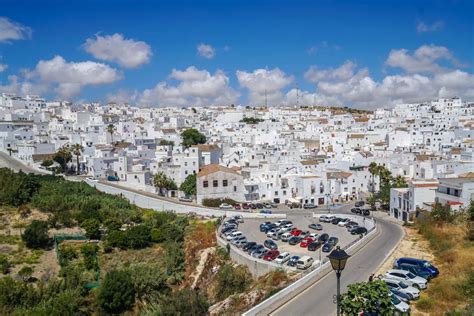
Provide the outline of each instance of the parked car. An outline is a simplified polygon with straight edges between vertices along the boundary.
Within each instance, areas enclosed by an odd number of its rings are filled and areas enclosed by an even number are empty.
[[[235,232],[234,232],[230,234],[225,238],[229,241],[230,241],[236,237],[241,236],[243,236],[243,233],[241,231],[237,231]]]
[[[242,247],[242,250],[247,251],[251,248],[256,245],[256,242],[250,241],[249,243],[248,241],[246,245]]]
[[[259,209],[265,208],[264,207],[263,203],[256,203],[256,207]]]
[[[257,209],[257,205],[253,203],[249,204],[251,209]]]
[[[321,224],[317,224],[313,223],[308,226],[308,227],[315,230],[322,230],[323,228]]]
[[[221,203],[223,204],[220,204],[219,208],[225,210],[231,210],[235,208],[231,205],[226,203]]]
[[[333,245],[334,246],[336,246],[338,242],[338,238],[336,237],[330,237],[327,242]]]
[[[270,230],[278,227],[273,223],[270,223],[270,224],[262,226],[260,229],[262,232],[266,233]]]
[[[288,242],[291,237],[292,237],[291,233],[287,232],[283,234],[280,237],[281,241],[286,242]]]
[[[264,203],[264,207],[268,209],[271,208],[272,208],[272,204],[268,202],[266,203]]]
[[[192,202],[193,200],[191,197],[183,196],[179,198],[179,201],[184,202]]]
[[[350,231],[352,235],[365,234],[367,233],[367,229],[364,227],[355,227],[357,228],[353,229]]]
[[[300,247],[306,248],[308,245],[314,241],[312,238],[307,237],[303,238],[303,239],[300,244]]]
[[[401,291],[397,289],[393,288],[389,288],[392,293],[396,295],[402,300],[405,302],[409,303],[412,299],[413,301],[413,296],[411,294],[404,292]]]
[[[314,241],[308,245],[308,251],[315,251],[321,247],[323,243],[319,241]]]
[[[269,250],[263,257],[264,260],[268,261],[272,261],[278,257],[280,253],[278,250]]]
[[[336,217],[332,219],[331,222],[333,225],[337,225],[339,222],[343,220],[343,218]]]
[[[91,177],[88,177],[87,180],[93,182],[97,182],[95,183],[99,182],[99,180],[95,178]]]
[[[267,209],[263,209],[259,212],[262,214],[272,214],[272,211]]]
[[[243,248],[248,242],[246,238],[244,238],[244,239],[236,241],[235,243],[234,241],[234,245],[239,248]]]
[[[312,257],[308,256],[303,256],[298,260],[296,265],[297,269],[302,269],[300,270],[308,269],[313,264],[314,260]]]
[[[390,269],[385,275],[385,277],[388,278],[396,280],[400,280],[404,282],[405,284],[413,286],[419,289],[426,289],[427,287],[427,280],[416,275],[408,271],[399,269]]]
[[[270,239],[268,239],[264,241],[264,246],[269,249],[274,250],[274,249],[278,249],[278,247],[276,243],[272,240]]]
[[[238,236],[234,238],[230,241],[232,244],[236,245],[237,242],[243,241],[247,241],[247,238],[243,235],[239,236]]]
[[[395,267],[394,265],[395,270],[397,268],[403,270],[409,271],[414,274],[427,280],[428,281],[430,281],[432,277],[431,273],[428,271],[424,270],[418,266],[414,265],[406,264],[399,264],[398,267]]]
[[[324,215],[322,215],[319,217],[319,221],[322,222],[328,222],[328,216]]]
[[[323,253],[324,252],[329,252],[333,249],[334,245],[328,242],[325,242],[322,248]]]
[[[283,234],[287,232],[286,229],[280,229],[274,233],[271,238],[271,239],[275,240],[279,240]]]
[[[303,205],[303,208],[306,209],[314,209],[318,207],[314,204],[312,203],[311,203],[307,203]]]
[[[250,209],[250,205],[247,203],[242,203],[242,209],[246,210]]]
[[[250,247],[247,251],[248,254],[252,254],[255,251],[259,249],[264,249],[264,246],[260,244],[255,244],[255,245]]]
[[[405,258],[400,258],[396,260],[395,259],[394,267],[398,267],[399,264],[410,264],[415,265],[421,268],[422,270],[427,271],[431,273],[432,277],[436,277],[439,273],[439,270],[427,260],[413,258],[403,257]]]
[[[400,299],[399,297],[392,293],[391,296],[391,301],[395,308],[398,312],[410,314],[410,308],[408,304]]]
[[[237,232],[237,229],[235,228],[233,228],[229,230],[224,233],[225,238],[227,239],[228,236],[235,232]]]
[[[235,210],[241,210],[241,205],[239,204],[235,204],[234,206]]]
[[[355,207],[361,207],[365,205],[365,202],[363,201],[358,201],[355,203]]]
[[[352,207],[351,212],[357,214],[361,214],[362,212],[360,208],[353,208]]]
[[[277,208],[278,206],[278,204],[273,202],[271,204],[272,209],[273,208]]]
[[[290,238],[288,242],[290,245],[294,245],[299,244],[302,240],[302,238],[298,236],[294,236]]]
[[[350,219],[349,218],[346,218],[342,219],[340,222],[339,220],[338,226],[343,227],[347,225],[350,221]]]
[[[257,258],[262,258],[268,251],[269,250],[262,248],[260,248],[252,252],[251,256]]]
[[[369,216],[370,214],[370,210],[368,209],[364,209],[363,212],[364,217],[365,216]]]
[[[244,223],[244,219],[242,215],[234,215],[236,216],[232,216],[231,219],[232,219],[239,223]]]
[[[293,236],[298,236],[304,231],[297,229],[293,230],[289,233]]]
[[[282,264],[286,262],[290,259],[290,254],[288,252],[284,252],[280,254],[279,255],[275,260],[275,263]]]
[[[288,261],[287,265],[293,267],[295,267],[300,258],[300,256],[294,255],[296,256],[292,256]]]
[[[323,234],[319,236],[318,241],[323,242],[323,243],[327,241],[329,239],[329,235],[327,233],[323,233]]]
[[[290,223],[292,222],[285,219],[282,219],[277,221],[276,220],[275,224],[278,228],[279,227],[288,223]]]
[[[389,288],[393,288],[400,291],[401,292],[409,294],[415,299],[419,298],[420,292],[420,290],[406,284],[402,281],[385,278],[381,279],[386,283]]]
[[[264,232],[264,228],[273,223],[269,222],[271,221],[267,221],[265,222],[260,224],[259,227],[261,232]]]

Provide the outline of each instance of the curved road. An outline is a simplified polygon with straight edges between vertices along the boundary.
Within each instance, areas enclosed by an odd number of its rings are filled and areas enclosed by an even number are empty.
[[[342,273],[341,280],[341,293],[345,292],[348,284],[364,281],[368,280],[370,274],[375,273],[379,267],[388,257],[404,236],[404,232],[399,225],[387,219],[380,218],[380,216],[376,216],[377,223],[380,230],[380,234],[366,245],[348,260],[346,268]],[[336,277],[334,271],[330,273],[290,301],[272,313],[271,315],[334,315],[336,312],[336,306],[333,302],[336,291]]]
[[[47,172],[42,172],[39,170],[30,167],[13,157],[9,156],[9,154],[4,152],[5,151],[0,151],[0,168],[4,167],[12,169],[16,171],[22,171],[26,173],[45,174],[47,174]]]

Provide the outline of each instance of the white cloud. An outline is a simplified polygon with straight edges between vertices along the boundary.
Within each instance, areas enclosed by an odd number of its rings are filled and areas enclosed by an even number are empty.
[[[154,88],[143,91],[139,98],[139,102],[143,104],[165,106],[189,106],[212,105],[228,105],[232,103],[236,103],[240,94],[229,86],[229,79],[224,72],[219,70],[212,74],[205,70],[200,70],[192,65],[183,71],[173,69],[169,77],[180,82],[175,85],[165,82],[159,82]]]
[[[86,51],[93,55],[97,59],[116,63],[126,68],[134,68],[147,63],[150,61],[152,54],[151,47],[146,43],[142,41],[138,41],[131,39],[125,39],[123,35],[116,33],[117,34],[103,36],[97,35],[93,38],[88,38],[83,46]]]
[[[0,93],[4,92],[5,93],[13,93],[19,95],[24,95],[31,94],[40,95],[47,92],[48,88],[46,84],[42,83],[37,83],[29,81],[15,75],[9,75],[8,78],[8,83],[2,84],[0,81]]]
[[[283,92],[281,90],[294,81],[293,76],[288,76],[278,68],[270,70],[266,69],[257,69],[252,72],[240,71],[239,69],[236,73],[237,78],[241,87],[247,88],[249,91],[249,100],[251,104],[257,105],[264,104],[266,96],[268,104],[275,104],[283,100],[284,96]]]
[[[139,93],[135,90],[136,91],[130,91],[122,89],[121,89],[114,93],[110,93],[106,95],[106,101],[109,102],[114,102],[120,104],[128,103],[132,103],[133,104],[137,102],[139,97]]]
[[[27,39],[31,38],[32,29],[28,27],[4,17],[0,17],[0,42],[8,42],[12,40],[16,40]]]
[[[458,64],[450,51],[446,47],[431,45],[424,45],[420,47],[411,55],[407,49],[392,50],[389,55],[385,63],[392,67],[399,67],[409,73],[437,73],[445,71],[447,70],[437,62],[441,60],[446,60],[454,64]]]
[[[212,59],[215,55],[215,50],[212,46],[207,44],[202,43],[197,46],[197,54],[201,56],[208,59]]]
[[[312,66],[306,71],[304,76],[306,80],[310,82],[315,83],[322,80],[347,80],[353,76],[356,68],[356,64],[351,61],[346,61],[345,63],[336,69],[330,68],[326,70],[321,70],[314,66]]]
[[[5,71],[8,67],[8,65],[0,63],[0,73]]]
[[[430,25],[422,21],[418,21],[416,29],[418,33],[433,32],[441,30],[444,26],[444,22],[442,21],[437,21]]]

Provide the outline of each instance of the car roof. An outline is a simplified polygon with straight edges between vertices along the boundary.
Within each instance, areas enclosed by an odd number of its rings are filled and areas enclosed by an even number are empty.
[[[386,272],[388,273],[400,273],[405,274],[409,273],[409,271],[398,269],[391,269]]]
[[[312,257],[306,255],[304,256],[303,256],[299,259],[301,260],[305,260],[312,259]]]

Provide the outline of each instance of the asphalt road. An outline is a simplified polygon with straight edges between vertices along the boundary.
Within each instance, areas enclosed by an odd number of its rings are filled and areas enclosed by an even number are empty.
[[[381,217],[376,215],[377,224],[380,229],[380,235],[366,245],[348,260],[346,267],[341,276],[341,294],[347,290],[347,285],[354,283],[368,280],[370,274],[374,273],[385,260],[390,252],[399,242],[403,236],[403,232],[399,225]],[[310,315],[334,315],[336,312],[336,306],[333,302],[336,291],[336,278],[335,273],[331,272],[302,293],[272,313],[271,315],[297,315],[301,316]]]
[[[2,151],[0,151],[0,168],[5,167],[12,169],[16,171],[20,171],[20,170],[26,173],[46,174],[41,172],[26,165],[14,158],[9,156],[9,154]]]

